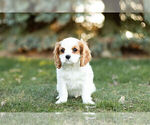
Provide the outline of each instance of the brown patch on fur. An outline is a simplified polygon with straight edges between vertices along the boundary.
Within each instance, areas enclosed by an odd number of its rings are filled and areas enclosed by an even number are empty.
[[[81,55],[80,54],[80,47],[79,46],[76,46],[72,47],[72,53],[77,54]],[[74,48],[78,49],[76,50],[78,51],[73,51]]]
[[[56,67],[59,69],[61,68],[61,62],[59,57],[60,53],[60,43],[57,42],[55,45],[54,54],[54,58]]]
[[[91,52],[89,48],[88,47],[87,43],[83,41],[81,41],[79,42],[80,50],[80,56],[81,54],[80,61],[80,66],[82,67],[86,65],[91,59]]]

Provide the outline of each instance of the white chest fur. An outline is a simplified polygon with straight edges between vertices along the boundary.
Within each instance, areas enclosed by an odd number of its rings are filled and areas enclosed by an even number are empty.
[[[85,78],[85,75],[81,68],[73,68],[75,67],[63,70],[62,77],[62,78],[66,83],[67,89],[70,90],[77,89],[81,88]]]
[[[83,86],[85,85],[88,86],[89,82],[93,84],[93,72],[90,65],[88,64],[87,66],[83,67],[78,66],[63,68],[58,70],[57,73],[58,77],[57,75],[57,81],[58,79],[60,83],[59,84],[63,83],[64,84],[66,85],[68,92],[69,95],[73,96],[77,96],[81,95]]]

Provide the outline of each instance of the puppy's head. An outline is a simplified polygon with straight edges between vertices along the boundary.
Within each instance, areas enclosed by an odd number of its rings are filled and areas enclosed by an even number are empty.
[[[54,57],[56,66],[59,70],[61,67],[61,66],[66,65],[74,64],[79,62],[81,67],[86,65],[91,59],[91,53],[87,45],[83,40],[79,40],[75,38],[67,38],[61,41],[56,43],[54,51]]]

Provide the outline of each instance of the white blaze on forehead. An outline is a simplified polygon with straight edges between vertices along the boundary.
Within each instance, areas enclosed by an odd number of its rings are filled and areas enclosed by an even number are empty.
[[[65,49],[70,48],[74,47],[72,46],[78,45],[78,42],[81,41],[75,38],[69,37],[71,38],[67,38],[61,41],[61,47],[64,47]]]

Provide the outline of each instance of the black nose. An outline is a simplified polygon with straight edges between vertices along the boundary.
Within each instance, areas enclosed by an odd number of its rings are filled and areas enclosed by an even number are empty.
[[[70,59],[71,56],[70,55],[66,55],[66,59]]]

